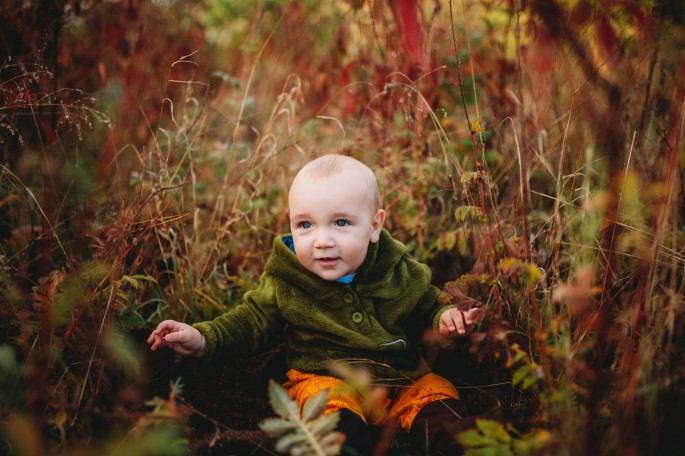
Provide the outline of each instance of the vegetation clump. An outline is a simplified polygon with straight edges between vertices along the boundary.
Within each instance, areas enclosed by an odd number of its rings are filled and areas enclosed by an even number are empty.
[[[332,419],[308,410],[294,428],[287,402],[269,380],[280,381],[280,349],[203,368],[164,352],[150,353],[144,342],[151,328],[166,317],[188,322],[210,319],[239,304],[243,293],[256,286],[274,236],[288,230],[287,188],[295,172],[312,157],[331,152],[354,155],[376,171],[388,216],[386,226],[419,259],[430,265],[443,302],[463,302],[464,294],[483,303],[488,315],[466,343],[447,347],[428,333],[425,337],[433,368],[452,380],[475,413],[501,403],[510,411],[507,423],[484,421],[459,439],[471,454],[669,454],[683,447],[684,364],[685,212],[683,113],[685,102],[685,11],[680,1],[664,0],[320,2],[312,0],[72,2],[16,2],[2,7],[0,70],[0,454],[162,454],[213,453],[264,454],[318,446],[326,455],[341,444]],[[379,445],[401,445],[401,436],[379,430]],[[263,421],[275,413],[287,421]]]

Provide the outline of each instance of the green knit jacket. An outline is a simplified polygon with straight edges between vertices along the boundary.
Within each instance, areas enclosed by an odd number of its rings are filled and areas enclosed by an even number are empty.
[[[378,242],[370,244],[367,255],[351,284],[324,280],[302,266],[280,236],[275,239],[271,256],[257,288],[246,293],[242,304],[213,320],[194,325],[206,338],[205,359],[210,360],[218,356],[243,357],[257,353],[276,338],[285,336],[287,366],[304,372],[327,373],[332,361],[365,361],[375,378],[392,379],[414,378],[430,370],[421,357],[420,338],[426,329],[437,328],[440,314],[449,307],[438,306],[437,299],[439,289],[431,285],[429,268],[411,258],[403,244],[393,239],[384,229]]]

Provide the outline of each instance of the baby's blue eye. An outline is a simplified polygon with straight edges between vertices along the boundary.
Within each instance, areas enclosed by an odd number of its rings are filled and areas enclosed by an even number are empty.
[[[312,227],[311,223],[306,221],[304,221],[299,223],[299,227],[306,229],[308,229]]]
[[[341,227],[348,225],[349,225],[349,221],[342,219],[340,219],[335,221],[335,225]]]

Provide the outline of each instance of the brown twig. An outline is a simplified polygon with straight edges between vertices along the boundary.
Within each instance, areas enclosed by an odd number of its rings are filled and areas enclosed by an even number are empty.
[[[452,42],[456,62],[458,82],[464,114],[468,125],[470,138],[472,146],[475,167],[480,177],[477,181],[478,185],[480,205],[483,214],[487,216],[485,201],[485,191],[484,169],[478,158],[478,149],[475,137],[476,131],[470,119],[468,111],[466,107],[461,70],[461,63],[458,54],[457,42],[454,23],[452,0],[450,0],[449,5]],[[495,248],[492,240],[490,236],[485,236],[488,247],[493,253],[488,260],[491,275],[495,279],[496,273],[494,258]],[[501,313],[503,305],[498,286],[495,284],[493,288],[494,290],[497,312]]]

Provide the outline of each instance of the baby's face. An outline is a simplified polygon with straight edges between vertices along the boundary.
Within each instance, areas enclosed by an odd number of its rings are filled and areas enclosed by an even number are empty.
[[[377,242],[384,219],[384,212],[374,207],[368,189],[354,173],[344,171],[339,174],[322,178],[304,178],[294,182],[289,195],[290,225],[297,257],[300,262],[305,268],[326,280],[334,281],[357,270],[364,260],[367,253],[369,242]]]

